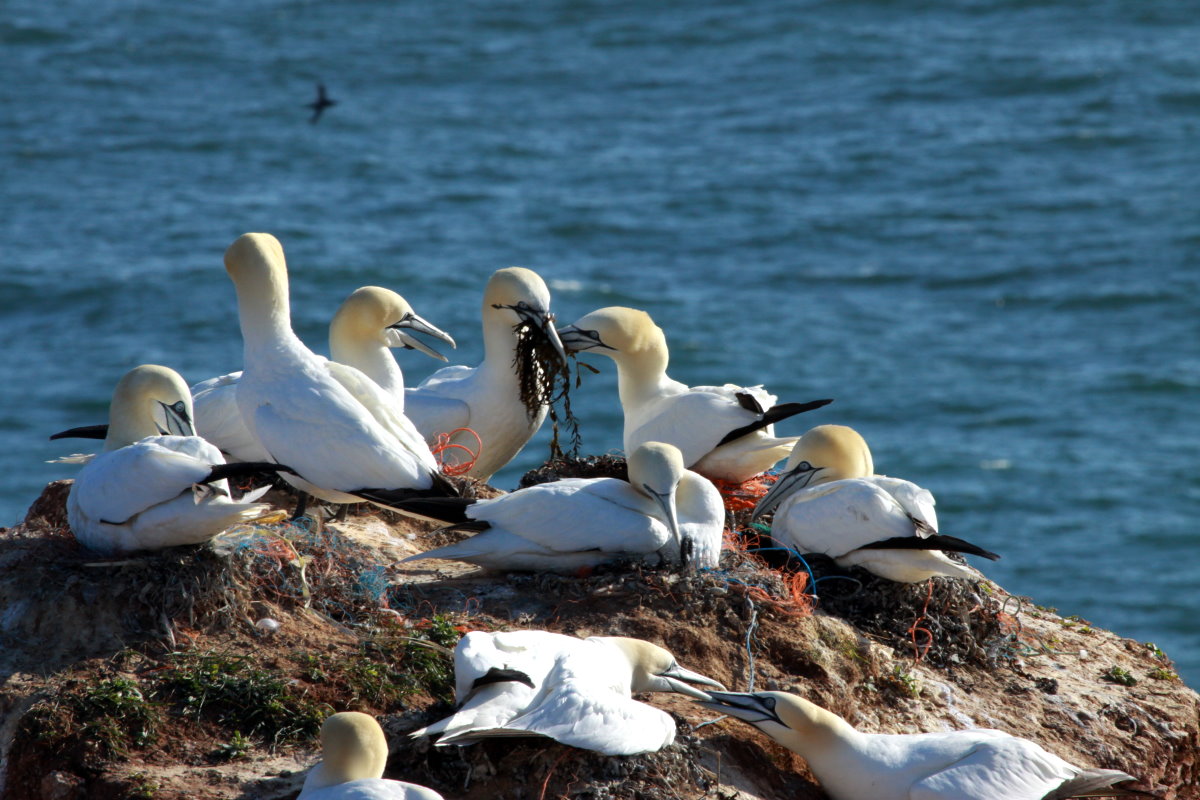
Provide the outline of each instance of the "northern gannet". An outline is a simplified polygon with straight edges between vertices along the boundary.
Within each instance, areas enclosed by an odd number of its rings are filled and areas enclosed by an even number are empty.
[[[624,413],[624,449],[628,453],[647,440],[672,443],[682,451],[686,466],[712,479],[742,482],[766,470],[785,457],[797,438],[775,438],[772,423],[827,404],[831,400],[775,405],[776,398],[761,387],[743,387],[732,385],[690,387],[666,375],[669,355],[665,335],[646,312],[622,307],[608,307],[593,312],[558,332],[566,348],[576,352],[591,351],[611,357],[617,364],[619,394]]]
[[[527,735],[548,737],[568,745],[612,755],[626,755],[657,750],[673,742],[676,726],[670,715],[632,699],[633,692],[676,692],[702,700],[709,696],[687,683],[723,688],[717,681],[680,667],[670,652],[646,641],[622,637],[592,637],[585,640],[541,630],[492,633],[477,631],[466,634],[455,649],[456,698],[461,707],[451,716],[412,734],[416,736],[442,734],[437,745],[467,745],[488,737]]]
[[[208,541],[233,525],[254,520],[269,510],[270,505],[254,502],[268,487],[244,495],[239,501],[233,501],[226,477],[264,468],[264,465],[226,465],[218,449],[193,433],[191,397],[186,384],[175,371],[156,365],[142,365],[127,373],[117,384],[110,407],[110,420],[102,452],[90,460],[79,473],[70,489],[67,504],[69,526],[82,545],[105,554],[149,550]]]
[[[982,729],[920,734],[863,734],[837,715],[795,695],[779,692],[745,693],[712,692],[703,706],[748,722],[780,744],[803,757],[831,800],[1040,800],[1063,800],[1080,797],[1150,796],[1139,791],[1108,788],[1135,778],[1119,770],[1085,769],[1072,765],[1032,742],[997,730]]]
[[[444,800],[441,794],[423,786],[382,778],[388,756],[388,746],[383,730],[373,717],[359,712],[341,712],[328,717],[322,725],[322,761],[312,768],[307,777],[297,800]]]
[[[270,234],[250,233],[238,238],[225,253],[225,264],[237,292],[244,347],[244,369],[235,394],[243,422],[274,461],[288,464],[296,473],[283,476],[301,490],[328,502],[349,503],[367,500],[386,506],[414,494],[455,495],[457,490],[439,473],[437,463],[421,436],[403,413],[395,412],[388,394],[358,369],[316,357],[291,330],[286,266],[281,244]]]
[[[391,397],[393,410],[403,414],[405,398],[402,372],[388,348],[414,349],[445,362],[446,357],[417,338],[412,332],[427,334],[456,347],[453,338],[415,313],[410,304],[398,294],[382,287],[366,286],[356,290],[340,306],[329,326],[329,346],[332,361],[356,368],[373,380]],[[192,387],[196,411],[196,428],[199,433],[234,459],[246,461],[269,461],[269,456],[243,422],[236,398],[236,389],[241,371],[205,380]]]
[[[535,485],[493,499],[477,501],[462,498],[414,500],[397,507],[422,516],[456,522],[451,529],[479,531],[469,539],[410,557],[404,561],[434,558],[465,561],[498,570],[543,570],[571,572],[626,556],[658,555],[657,561],[692,567],[717,567],[721,547],[725,513],[720,493],[705,477],[685,469],[677,447],[648,441],[634,450],[628,461],[629,482],[614,478],[568,479]]]
[[[477,367],[451,366],[438,370],[418,386],[407,390],[407,414],[432,445],[440,434],[448,434],[461,428],[471,428],[480,440],[460,431],[450,441],[481,452],[467,475],[485,481],[517,455],[542,424],[547,412],[545,403],[530,412],[522,399],[522,383],[537,379],[519,372],[547,370],[547,366],[531,361],[524,363],[518,348],[522,326],[529,335],[543,337],[564,361],[563,346],[553,325],[549,291],[541,277],[531,270],[514,267],[496,271],[486,285],[482,306],[484,359]]]
[[[414,349],[445,362],[447,358],[413,335],[409,331],[431,335],[455,347],[453,338],[416,314],[405,299],[393,291],[368,285],[353,292],[338,309],[329,327],[329,344],[332,360],[359,369],[391,396],[394,410],[403,411],[405,398],[402,372],[388,348]],[[242,373],[238,371],[199,382],[191,387],[197,432],[225,453],[229,461],[267,461],[270,457],[243,423],[236,399],[236,388]],[[51,440],[65,438],[105,438],[108,425],[94,425],[70,429],[51,435]],[[58,462],[86,464],[86,456],[70,456]]]
[[[754,509],[754,519],[776,508],[771,534],[776,541],[801,553],[819,553],[832,557],[840,566],[860,566],[877,575],[898,582],[919,582],[936,575],[975,579],[981,577],[975,570],[950,560],[943,551],[962,552],[995,560],[998,556],[961,539],[938,534],[933,494],[909,481],[874,474],[873,458],[864,439],[850,427],[824,424],[805,433],[795,447],[784,472]]]

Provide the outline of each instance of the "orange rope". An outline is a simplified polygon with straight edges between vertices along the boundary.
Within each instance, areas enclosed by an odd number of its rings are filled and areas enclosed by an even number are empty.
[[[436,438],[436,443],[430,450],[438,460],[441,473],[452,476],[459,476],[468,473],[475,465],[483,449],[482,440],[476,432],[467,427],[459,427],[447,433],[439,433]],[[477,441],[477,449],[473,450],[468,446],[452,442],[453,437],[459,433],[469,433]],[[466,452],[469,457],[465,460],[457,463],[446,463],[443,454],[449,450],[460,450]]]
[[[906,632],[911,637],[914,654],[914,664],[920,662],[931,648],[934,638],[932,632],[927,628],[918,626],[925,618],[932,595],[933,584],[931,579],[927,579],[927,596],[921,612]],[[917,632],[926,634],[927,640],[922,650],[917,643]]]

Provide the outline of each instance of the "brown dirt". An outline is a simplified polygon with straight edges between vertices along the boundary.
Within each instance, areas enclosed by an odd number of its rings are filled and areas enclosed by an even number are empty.
[[[449,712],[446,659],[406,640],[474,629],[543,628],[576,635],[619,634],[642,637],[670,648],[682,664],[741,690],[754,687],[795,691],[841,714],[864,730],[895,733],[991,726],[1030,738],[1075,763],[1126,769],[1171,800],[1199,797],[1200,700],[1170,674],[1170,663],[1146,646],[1011,597],[995,584],[935,580],[931,587],[865,582],[858,594],[825,587],[815,614],[791,602],[791,583],[738,552],[725,553],[720,571],[685,577],[628,567],[601,568],[589,576],[493,575],[449,562],[396,563],[433,545],[429,527],[365,508],[345,524],[243,532],[215,545],[122,559],[96,560],[75,546],[61,513],[66,483],[49,485],[23,525],[0,534],[0,795],[7,798],[294,798],[305,767],[315,759],[311,738],[251,734],[247,754],[227,761],[220,754],[237,732],[237,710],[194,712],[170,678],[184,664],[220,655],[281,679],[281,698],[303,712],[358,709],[381,717],[394,747],[387,776],[427,784],[451,798],[676,798],[823,798],[801,759],[736,720],[720,720],[681,696],[647,696],[679,721],[677,744],[653,754],[614,759],[537,740],[496,740],[465,748],[438,748],[404,734]],[[121,741],[115,750],[89,731],[107,718],[84,714],[97,685],[125,680],[149,700],[155,720],[146,742]],[[281,624],[273,635],[255,625],[268,616]]]

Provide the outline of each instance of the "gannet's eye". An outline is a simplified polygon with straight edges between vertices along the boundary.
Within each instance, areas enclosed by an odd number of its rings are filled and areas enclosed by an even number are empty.
[[[184,402],[181,400],[175,403],[170,407],[172,411],[178,414],[183,415],[186,411],[186,407]]]
[[[769,710],[773,712],[776,706],[776,699],[773,697],[767,697],[762,700],[764,706]]]
[[[796,469],[799,471],[809,471],[813,469],[812,465],[807,461],[802,461],[797,465]]]
[[[593,340],[599,342],[600,338],[598,331],[592,330],[583,331],[584,334]]]

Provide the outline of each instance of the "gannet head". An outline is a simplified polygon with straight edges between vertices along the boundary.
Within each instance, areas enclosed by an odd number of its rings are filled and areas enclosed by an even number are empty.
[[[675,692],[706,701],[708,694],[689,685],[685,681],[724,690],[724,686],[717,681],[679,666],[673,654],[663,648],[643,640],[625,637],[597,637],[612,644],[622,651],[631,664],[632,669],[631,692]]]
[[[629,355],[634,356],[648,353],[665,355],[667,351],[665,335],[645,311],[623,307],[607,307],[591,312],[558,332],[566,347],[572,352],[595,351],[619,360],[622,356]]]
[[[117,384],[110,406],[109,427],[104,450],[113,450],[126,446],[149,436],[162,435],[195,436],[192,398],[188,385],[179,374],[168,368],[155,365],[141,365],[126,373]]]
[[[443,361],[447,360],[445,356],[411,334],[410,331],[427,334],[456,347],[456,343],[451,336],[417,315],[407,301],[397,293],[383,287],[367,286],[356,290],[342,304],[330,324],[330,339],[334,346],[376,346],[399,347],[416,350]]]
[[[243,334],[264,324],[290,323],[287,268],[282,246],[273,235],[265,233],[248,233],[241,236],[230,245],[224,256],[225,267],[237,289]]]
[[[628,470],[630,485],[652,499],[663,510],[668,528],[680,548],[681,554],[686,557],[687,550],[679,527],[676,496],[677,488],[686,470],[681,451],[673,445],[659,442],[645,442],[637,447],[628,457]]]
[[[848,426],[834,425],[821,425],[808,430],[794,446],[782,475],[754,508],[753,519],[776,508],[783,499],[798,489],[839,480],[864,477],[874,474],[873,460],[866,442],[858,432]]]
[[[707,708],[738,718],[753,725],[784,746],[801,754],[827,744],[831,737],[842,739],[854,736],[854,729],[839,716],[800,697],[782,692],[741,693],[720,691],[708,693],[708,697],[699,703]]]
[[[525,323],[542,332],[564,362],[566,357],[563,345],[553,324],[556,317],[550,312],[550,292],[542,278],[532,270],[518,267],[497,270],[490,278],[484,293],[483,316],[485,320],[500,320],[510,327]]]
[[[328,717],[323,724],[321,732],[322,746],[322,761],[320,767],[320,780],[308,790],[369,778],[378,779],[382,777],[388,757],[388,746],[383,730],[373,717],[359,712],[341,712]]]

